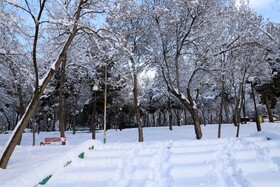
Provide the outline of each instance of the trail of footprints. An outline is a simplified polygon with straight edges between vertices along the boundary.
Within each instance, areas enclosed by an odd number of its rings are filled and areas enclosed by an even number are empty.
[[[93,150],[87,150],[85,153],[85,158],[74,162],[57,176],[53,179],[59,178],[63,179],[60,185],[66,185],[68,183],[80,181],[81,186],[111,186],[122,187],[143,186],[152,187],[156,186],[163,187],[173,186],[177,187],[184,186],[240,186],[244,187],[259,186],[280,186],[280,158],[279,141],[268,140],[254,137],[255,138],[227,139],[216,140],[184,141],[155,143],[131,144],[112,144],[96,146]],[[77,175],[82,176],[77,179]]]

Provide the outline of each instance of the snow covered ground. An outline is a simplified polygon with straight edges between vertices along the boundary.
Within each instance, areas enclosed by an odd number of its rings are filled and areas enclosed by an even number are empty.
[[[98,132],[96,141],[90,140],[91,133],[79,133],[73,135],[67,132],[67,146],[56,145],[38,146],[45,137],[55,137],[60,136],[58,132],[36,134],[36,146],[32,146],[32,133],[24,133],[22,146],[17,146],[6,170],[0,169],[0,187],[30,187],[35,186],[44,179],[51,175],[51,179],[44,185],[53,187],[88,186],[103,187],[107,186],[132,187],[145,186],[149,187],[192,186],[243,186],[247,187],[254,186],[280,186],[280,123],[271,124],[267,123],[262,124],[262,132],[256,133],[255,123],[241,125],[240,138],[235,138],[236,128],[232,125],[222,125],[222,139],[217,139],[217,125],[202,126],[204,136],[202,140],[195,140],[193,126],[174,127],[174,131],[169,131],[168,127],[144,128],[144,143],[137,143],[137,129],[126,129],[122,131],[108,130],[107,135],[107,144],[102,144],[103,132]],[[0,134],[0,154],[4,146],[10,135],[6,134]],[[78,157],[81,153],[85,153],[83,159]]]

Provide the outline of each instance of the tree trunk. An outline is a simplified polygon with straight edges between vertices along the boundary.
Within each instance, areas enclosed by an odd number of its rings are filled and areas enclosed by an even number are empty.
[[[161,113],[162,115],[161,110],[159,110],[158,113],[158,121],[157,126],[162,126],[161,118],[162,119]]]
[[[221,136],[221,127],[223,119],[223,113],[224,97],[224,74],[222,80],[223,80],[222,83],[221,98],[220,108],[219,115],[219,119],[218,134],[218,138],[222,137]]]
[[[238,127],[237,126],[236,115],[236,111],[234,110],[232,115],[232,119],[234,126]]]
[[[37,123],[36,125],[35,120],[33,117],[31,121],[32,127],[32,136],[33,142],[32,140],[32,145],[35,146],[36,142],[36,137],[37,127]]]
[[[238,108],[236,118],[237,116],[237,126],[236,137],[239,137],[240,127],[240,122],[241,114],[240,116],[241,112],[241,108]]]
[[[162,111],[163,119],[163,126],[166,126],[167,125],[166,112],[163,108],[161,111]]]
[[[180,123],[181,119],[180,115],[181,116],[180,110],[175,110],[176,119],[177,123],[177,127],[178,126],[182,125]]]
[[[201,139],[202,137],[202,132],[200,124],[200,120],[198,114],[198,110],[193,108],[193,109],[190,110],[190,112],[192,116],[194,123],[195,132],[196,136],[197,139]]]
[[[270,104],[268,96],[266,92],[265,92],[262,94],[263,98],[263,99],[265,103],[269,119],[269,122],[274,122],[273,117],[272,111],[270,107]]]
[[[172,110],[170,111],[169,112],[169,130],[173,130],[172,124],[173,120]]]
[[[156,125],[155,112],[152,113],[153,123],[153,127],[157,126]]]
[[[146,114],[145,117],[145,122],[144,126],[147,127],[148,127],[150,123],[149,118],[149,112],[144,113]]]
[[[201,139],[202,137],[202,133],[200,124],[200,120],[198,114],[198,110],[194,108],[193,107],[190,111],[191,114],[194,122],[194,126],[196,137],[197,139]]]
[[[241,113],[242,103],[243,97],[242,99],[243,93],[242,95],[243,87],[243,82],[241,82],[239,87],[239,91],[238,95],[237,102],[235,110],[236,124],[237,126],[236,137],[239,137],[240,125]]]
[[[74,101],[73,106],[74,104],[73,109],[73,125],[72,123],[73,127],[73,136],[75,134],[76,128],[75,129],[76,125],[76,114],[78,99],[78,97],[74,96]]]
[[[173,130],[172,125],[173,118],[172,113],[172,107],[170,98],[168,98],[168,105],[169,119],[169,130]]]
[[[137,122],[138,130],[138,140],[139,142],[143,142],[144,140],[143,135],[143,131],[141,122],[140,109],[138,103],[138,81],[137,77],[136,68],[134,62],[133,63],[133,71],[134,69],[133,76],[133,86],[134,84],[133,92],[134,104],[136,115],[135,113]]]
[[[230,119],[228,106],[228,102],[224,99],[224,105],[225,119],[226,117],[225,121],[226,123],[230,123]]]
[[[54,112],[53,115],[53,119],[54,117],[53,122],[52,129],[53,127],[52,131],[55,131],[56,123],[57,119],[57,115],[56,106],[53,111]]]
[[[255,119],[256,123],[257,131],[261,131],[261,125],[260,124],[258,112],[255,99],[255,94],[254,89],[253,82],[251,82],[251,88],[253,99],[255,114]]]
[[[19,114],[21,118],[24,114],[25,110],[23,100],[23,96],[22,89],[21,85],[18,84],[17,86],[17,90],[19,98]],[[21,143],[22,135],[19,140],[18,145],[22,144]]]
[[[61,69],[60,73],[61,75],[60,79],[59,96],[59,121],[60,137],[65,137],[65,126],[66,108],[66,98],[64,96],[63,91],[63,87],[65,80],[65,75],[66,61],[66,54],[64,59],[61,65]]]
[[[188,125],[187,114],[187,112],[185,108],[184,110],[184,119],[185,123],[184,121],[185,125]]]
[[[248,123],[247,122],[246,117],[246,112],[245,97],[245,90],[243,85],[242,96],[242,108],[243,116],[244,124]]]
[[[203,121],[204,126],[206,126],[206,120],[205,113],[205,109],[204,108],[201,110]],[[203,105],[203,107],[204,107],[204,106]]]

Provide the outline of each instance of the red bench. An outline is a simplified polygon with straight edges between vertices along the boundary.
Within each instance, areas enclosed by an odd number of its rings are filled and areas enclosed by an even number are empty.
[[[46,137],[43,142],[40,143],[40,145],[52,144],[61,145],[66,145],[66,138],[58,137]]]

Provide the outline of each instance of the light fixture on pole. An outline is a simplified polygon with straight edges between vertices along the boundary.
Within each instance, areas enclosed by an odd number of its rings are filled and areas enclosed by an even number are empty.
[[[257,129],[257,131],[261,131],[261,128],[259,118],[257,109],[256,104],[254,91],[254,87],[253,83],[255,79],[255,77],[251,77],[253,76],[249,77],[248,78],[247,82],[251,84],[252,95],[254,104],[255,113],[255,117]]]

